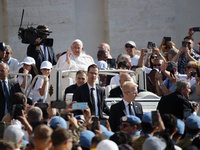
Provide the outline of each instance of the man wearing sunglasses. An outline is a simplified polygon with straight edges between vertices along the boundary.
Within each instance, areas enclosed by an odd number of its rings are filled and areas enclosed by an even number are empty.
[[[194,48],[194,39],[190,36],[186,36],[184,39],[184,40],[186,43],[186,45],[183,45],[180,49],[179,51],[172,60],[173,61],[177,62],[178,60],[178,72],[182,74],[185,74],[186,72],[186,68],[189,61],[199,61],[200,59],[199,55],[194,53],[193,46]]]
[[[125,45],[125,49],[127,54],[131,57],[131,65],[134,66],[132,65],[137,66],[138,62],[140,56],[138,54],[137,56],[135,52],[138,50],[136,50],[136,46],[135,42],[131,41],[127,41]]]
[[[120,125],[120,131],[122,131],[126,132],[132,136],[132,140],[135,140],[139,138],[140,136],[140,129],[141,119],[136,116],[130,115],[126,115],[128,116],[123,116],[120,120],[121,124]]]

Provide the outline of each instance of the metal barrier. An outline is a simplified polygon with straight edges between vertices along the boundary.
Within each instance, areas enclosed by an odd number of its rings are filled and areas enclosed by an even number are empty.
[[[30,93],[30,92],[33,87],[33,86],[36,81],[36,79],[40,78],[38,77],[45,78],[45,76],[43,75],[36,75],[33,79],[26,93],[24,94],[28,97]],[[43,100],[44,102],[45,96],[45,95],[44,93]]]
[[[17,77],[16,76],[28,76],[30,78],[26,86],[26,88],[24,94],[26,95],[28,89],[27,86],[28,88],[31,83],[32,79],[32,75],[30,74],[18,73],[10,72],[9,75],[11,75],[15,76],[14,78],[16,81]]]

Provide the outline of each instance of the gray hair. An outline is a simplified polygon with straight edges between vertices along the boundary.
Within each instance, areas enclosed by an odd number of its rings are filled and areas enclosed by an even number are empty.
[[[176,82],[175,87],[176,92],[177,91],[181,91],[181,88],[186,88],[187,87],[189,82],[187,81],[189,80],[184,79],[180,79]]]
[[[10,45],[6,45],[6,50],[10,50],[12,52],[11,46]]]
[[[37,122],[41,121],[43,115],[42,110],[38,107],[34,107],[30,108],[30,110],[28,112],[28,120],[31,125],[33,122]]]
[[[125,61],[127,59],[131,59],[130,55],[126,54],[120,54],[120,56],[119,54],[116,62],[117,64],[121,61]]]

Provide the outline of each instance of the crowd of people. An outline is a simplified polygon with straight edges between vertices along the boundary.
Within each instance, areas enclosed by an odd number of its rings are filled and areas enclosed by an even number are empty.
[[[101,43],[97,50],[97,58],[93,58],[84,52],[83,42],[79,39],[74,40],[71,45],[71,50],[55,55],[52,45],[47,44],[46,40],[51,33],[47,25],[40,25],[36,28],[43,34],[27,47],[27,56],[20,64],[17,59],[12,57],[13,52],[10,45],[0,42],[0,100],[0,150],[14,150],[25,149],[29,150],[33,149],[40,150],[143,150],[196,150],[200,149],[200,119],[199,115],[200,93],[200,60],[199,51],[194,49],[194,40],[191,36],[195,33],[191,27],[187,36],[183,38],[182,46],[178,49],[171,39],[164,38],[158,48],[153,42],[149,42],[147,47],[140,50],[136,50],[136,43],[132,41],[127,41],[124,45],[124,50],[118,56],[116,60],[111,56],[112,48],[106,43]],[[52,68],[56,68],[64,70],[76,70],[76,73],[63,73],[63,79],[68,78],[74,79],[75,83],[65,87],[63,98],[64,102],[67,98],[68,94],[73,94],[72,101],[62,108],[54,107],[50,104],[46,103],[50,76]],[[127,73],[120,70],[134,71],[143,67],[146,73],[147,90],[159,96],[160,100],[157,106],[157,110],[152,110],[152,112],[144,112],[142,105],[136,101],[139,92],[138,82],[134,73]],[[109,93],[108,97],[113,98],[120,98],[122,100],[110,106],[109,108],[105,100],[105,87],[111,85],[115,86]],[[99,70],[105,70],[111,68],[119,69],[119,74],[114,76],[102,74],[99,74]],[[80,109],[72,107],[77,103],[82,104],[88,104]],[[33,87],[29,86],[37,75],[43,75],[33,83]],[[21,73],[16,76],[9,73]],[[31,92],[26,96],[27,88]]]

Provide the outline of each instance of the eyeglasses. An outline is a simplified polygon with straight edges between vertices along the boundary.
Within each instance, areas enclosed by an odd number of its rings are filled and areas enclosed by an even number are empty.
[[[94,75],[98,75],[98,73],[89,72],[89,74]]]
[[[155,64],[152,66],[161,66],[161,64]]]
[[[11,52],[6,52],[7,55],[11,54],[9,53]]]
[[[139,94],[137,92],[127,91],[125,92],[130,93],[131,93],[135,95]]]
[[[131,125],[127,124],[122,124],[121,123],[120,128],[125,128]]]
[[[132,46],[125,45],[126,48],[131,48],[131,49],[136,47],[134,46],[130,45]]]
[[[190,42],[185,42],[189,45],[192,43]]]

